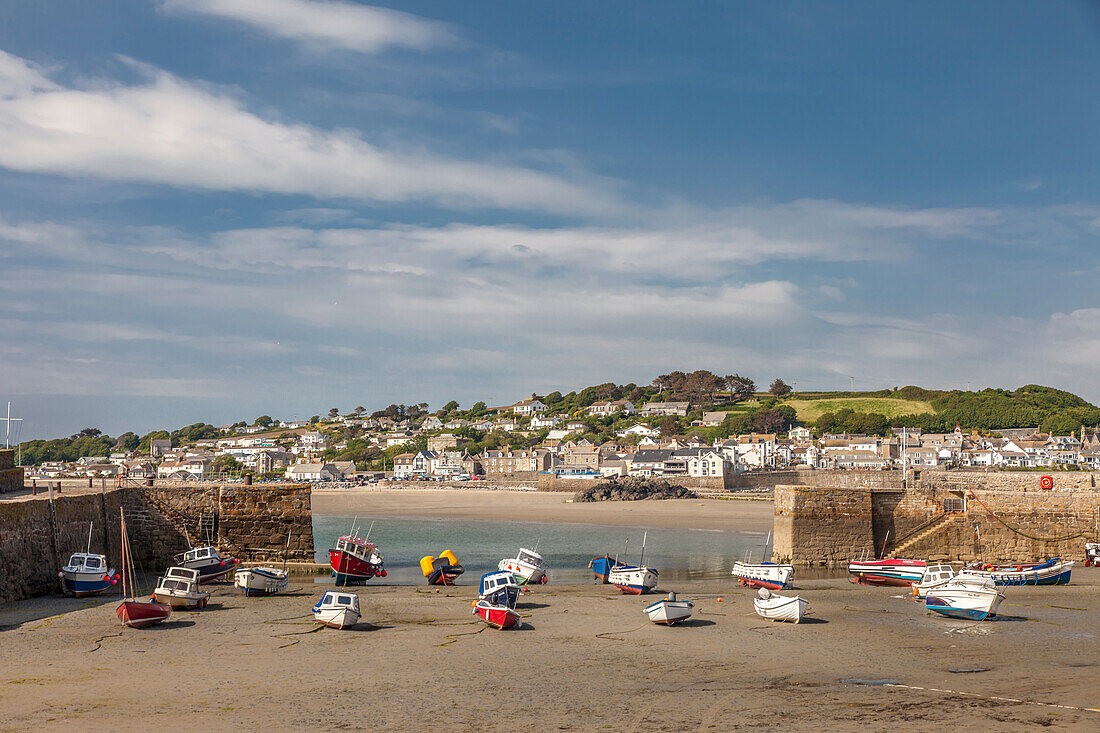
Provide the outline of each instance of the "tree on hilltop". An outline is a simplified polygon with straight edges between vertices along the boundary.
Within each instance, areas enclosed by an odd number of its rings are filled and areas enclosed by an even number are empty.
[[[743,377],[739,374],[735,374],[724,377],[724,386],[733,394],[735,401],[750,400],[756,391],[756,385],[754,381],[747,377]]]
[[[328,415],[331,419],[335,419],[339,414],[339,410],[337,407],[333,407],[328,411]]]
[[[780,397],[788,395],[793,389],[780,378],[776,378],[770,386],[769,392],[776,397]]]

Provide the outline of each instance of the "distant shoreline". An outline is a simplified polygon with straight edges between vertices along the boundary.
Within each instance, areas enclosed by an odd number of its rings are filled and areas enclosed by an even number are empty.
[[[773,524],[773,506],[770,500],[736,501],[720,501],[705,499],[680,499],[655,501],[572,503],[570,494],[516,490],[479,489],[366,489],[316,490],[312,492],[312,511],[321,514],[348,514],[435,519],[469,519],[514,520],[630,526],[648,526],[653,528],[769,531]]]

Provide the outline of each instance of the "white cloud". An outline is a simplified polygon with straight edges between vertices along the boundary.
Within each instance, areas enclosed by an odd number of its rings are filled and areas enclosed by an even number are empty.
[[[447,24],[391,9],[334,0],[161,0],[160,7],[168,13],[200,15],[237,21],[276,37],[295,40],[317,48],[333,48],[374,54],[395,47],[423,50],[456,43],[455,36]]]
[[[330,130],[266,119],[248,110],[239,98],[207,86],[188,82],[163,71],[142,68],[150,77],[135,85],[107,82],[79,87],[60,87],[22,60],[0,51],[0,166],[21,171],[216,190],[287,194],[376,202],[429,201],[450,208],[486,207],[546,211],[580,215],[617,211],[622,206],[604,181],[599,185],[515,165],[464,160],[423,152],[376,146],[347,130]]]

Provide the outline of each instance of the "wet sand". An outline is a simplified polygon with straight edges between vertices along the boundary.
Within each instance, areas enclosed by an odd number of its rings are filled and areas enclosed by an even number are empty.
[[[813,622],[794,625],[764,622],[753,614],[750,593],[731,582],[677,583],[674,590],[698,603],[691,623],[673,629],[651,625],[640,610],[655,597],[622,596],[609,585],[540,586],[522,598],[523,630],[487,630],[470,614],[473,586],[444,589],[374,585],[358,588],[365,619],[352,631],[315,630],[309,609],[326,587],[296,577],[285,596],[245,599],[227,585],[212,585],[212,604],[202,611],[176,613],[168,624],[144,630],[121,629],[114,614],[116,599],[96,602],[38,599],[0,609],[0,645],[0,730],[222,730],[285,729],[678,731],[683,730],[1027,730],[1038,726],[1061,730],[1100,730],[1100,700],[1100,570],[1080,568],[1069,587],[1008,589],[1001,621],[964,623],[929,615],[900,589],[861,587],[836,579],[798,582],[799,592],[810,600]],[[18,622],[51,607],[76,609],[58,616]]]
[[[565,522],[678,529],[739,530],[769,531],[773,523],[773,503],[769,500],[733,500],[687,499],[657,501],[568,503],[573,495],[566,493],[495,490],[440,490],[349,490],[312,492],[312,508],[315,513],[377,516]]]

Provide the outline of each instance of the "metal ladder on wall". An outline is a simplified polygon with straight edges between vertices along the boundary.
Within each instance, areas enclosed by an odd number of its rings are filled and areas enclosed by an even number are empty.
[[[215,544],[216,535],[216,515],[214,511],[210,510],[203,510],[200,516],[198,524],[199,539],[213,545]]]

